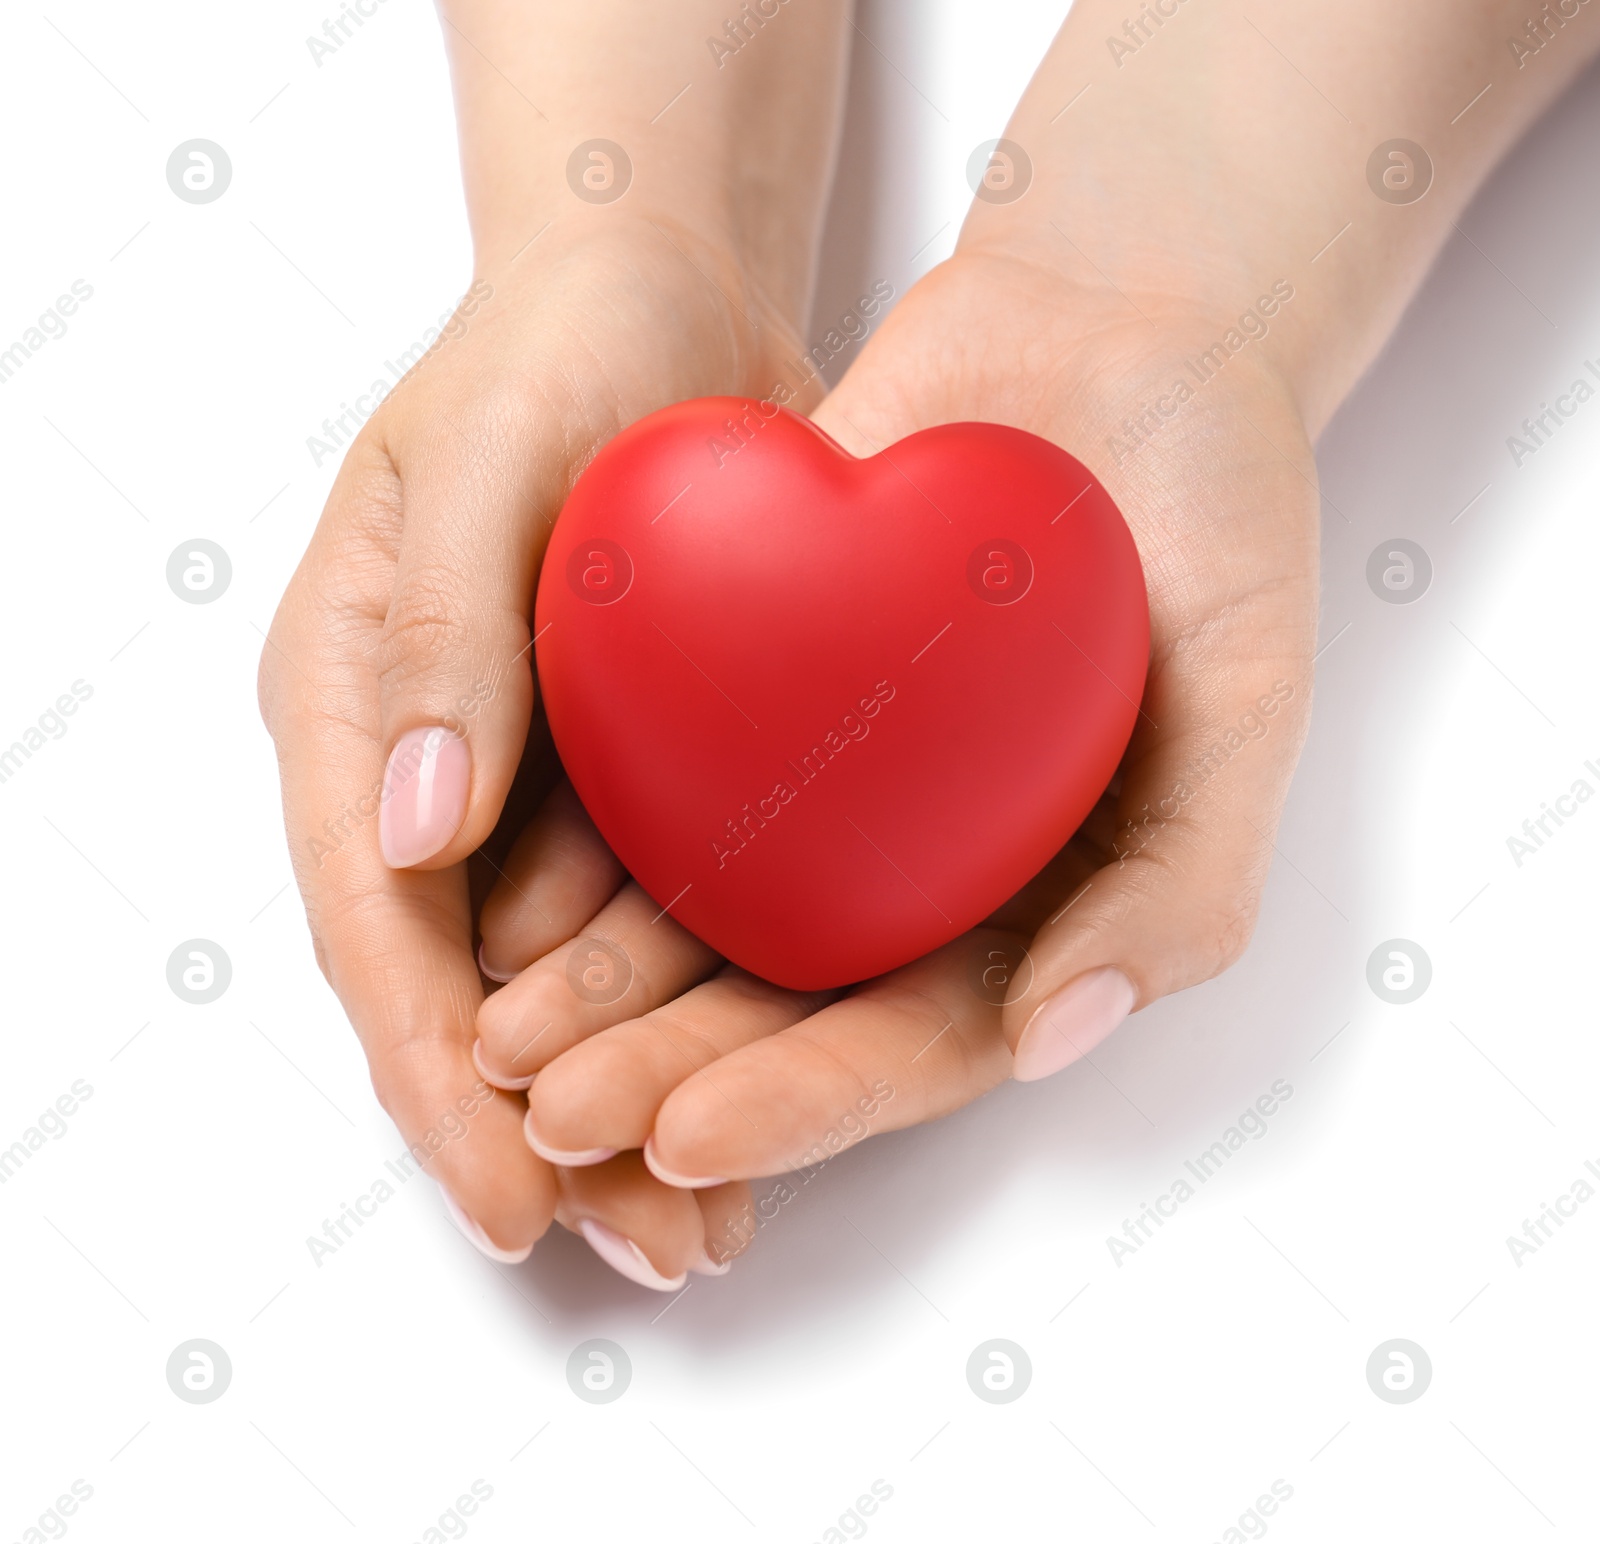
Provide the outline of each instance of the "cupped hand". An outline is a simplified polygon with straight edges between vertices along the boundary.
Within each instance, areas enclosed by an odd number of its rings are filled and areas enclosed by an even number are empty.
[[[1123,510],[1142,554],[1151,606],[1153,657],[1135,732],[1113,785],[1066,849],[985,926],[923,959],[846,993],[819,998],[773,988],[726,967],[631,884],[479,1011],[480,1065],[494,1080],[527,1086],[529,1142],[553,1161],[576,1166],[637,1146],[658,1178],[687,1189],[785,1171],[840,1150],[865,1135],[947,1114],[1009,1076],[1037,1080],[1090,1052],[1132,1011],[1221,971],[1248,942],[1308,712],[1317,595],[1318,503],[1308,437],[1292,393],[1265,360],[1231,352],[1211,378],[1175,392],[1187,361],[1216,346],[1234,319],[1183,297],[1078,284],[1048,256],[967,246],[910,291],[814,418],[850,452],[870,456],[917,429],[969,419],[1005,422],[1052,439],[1091,465]],[[564,791],[541,813],[526,841],[603,844]],[[628,986],[610,1002],[580,1000],[569,983],[574,967],[626,959]],[[485,913],[486,948],[510,949],[516,869]]]
[[[507,1259],[525,1256],[561,1203],[553,1169],[522,1140],[523,1099],[485,1088],[470,1056],[483,986],[475,961],[470,854],[496,864],[505,856],[497,825],[519,826],[555,774],[535,711],[528,618],[546,535],[574,478],[599,445],[636,417],[687,396],[767,391],[795,338],[734,261],[668,219],[615,217],[604,227],[558,222],[502,269],[480,278],[443,338],[373,415],[351,445],[317,530],[277,612],[261,661],[259,700],[278,753],[290,850],[320,965],[361,1037],[377,1094],[478,1245]],[[614,859],[595,851],[592,862],[559,860],[512,899],[521,924],[490,967],[509,973],[580,930],[623,879]],[[685,1213],[667,1251],[673,1277],[689,1230]]]

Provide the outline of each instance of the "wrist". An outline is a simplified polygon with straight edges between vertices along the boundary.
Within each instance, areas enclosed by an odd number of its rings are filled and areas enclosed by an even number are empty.
[[[820,228],[839,125],[846,57],[848,0],[809,0],[770,11],[765,3],[749,16],[737,54],[711,48],[727,27],[725,0],[675,0],[671,7],[643,7],[634,0],[588,0],[581,8],[556,0],[524,0],[513,8],[491,0],[451,0],[444,28],[456,99],[467,206],[479,271],[503,270],[530,244],[560,234],[575,244],[606,239],[612,231],[670,230],[681,248],[691,232],[702,254],[752,287],[752,298],[799,327],[809,306]]]
[[[1417,0],[1401,12],[1377,0],[1352,0],[1338,7],[1290,7],[1253,18],[1225,0],[1175,0],[1160,9],[1123,0],[1079,0],[1005,131],[1031,160],[1031,185],[1020,196],[975,204],[962,241],[997,241],[1044,250],[1055,240],[1062,265],[1087,283],[1224,320],[1285,281],[1295,292],[1260,349],[1288,382],[1314,435],[1382,345],[1479,183],[1511,141],[1600,47],[1600,27],[1570,35],[1548,71],[1519,73],[1504,40],[1520,29],[1521,0]],[[1390,165],[1385,150],[1426,142],[1420,154]],[[1389,169],[1410,180],[1397,199],[1383,175]]]
[[[1308,336],[1323,324],[1317,298],[1287,269],[1277,271],[1236,246],[1189,247],[1180,256],[1164,250],[1141,251],[1102,224],[1091,238],[1064,212],[1049,213],[1041,200],[1031,220],[975,233],[968,227],[957,250],[960,261],[1005,274],[1004,288],[1015,304],[1036,314],[1067,318],[1078,342],[1071,372],[1096,380],[1105,407],[1120,403],[1105,429],[1108,445],[1130,439],[1122,418],[1138,419],[1203,396],[1226,375],[1230,382],[1249,376],[1259,387],[1298,404],[1312,384],[1297,373]],[[1120,264],[1114,280],[1105,269],[1107,244],[1118,247]]]
[[[488,290],[513,324],[508,330],[541,356],[549,349],[559,354],[594,338],[627,335],[650,352],[632,360],[635,373],[645,357],[670,361],[674,374],[705,374],[701,394],[765,395],[772,388],[776,369],[803,348],[805,313],[773,278],[761,255],[742,248],[734,234],[705,218],[639,200],[625,210],[603,211],[603,217],[561,208],[519,227],[506,223],[503,235],[475,243],[473,284],[480,294]],[[520,228],[526,233],[514,244],[509,233]]]

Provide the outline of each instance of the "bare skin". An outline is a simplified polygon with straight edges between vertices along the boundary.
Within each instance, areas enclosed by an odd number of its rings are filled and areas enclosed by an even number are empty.
[[[722,26],[721,0],[663,8],[452,0],[442,26],[455,77],[475,261],[473,314],[382,404],[350,450],[313,539],[276,615],[259,675],[262,712],[279,750],[289,841],[318,959],[362,1039],[378,1096],[410,1142],[475,1095],[474,1017],[485,988],[474,963],[475,896],[466,861],[481,845],[494,863],[551,777],[534,700],[527,620],[546,536],[571,484],[597,448],[628,422],[686,396],[767,391],[780,359],[795,352],[807,309],[845,59],[843,9],[825,2],[786,20],[785,46],[745,59],[720,82],[702,40]],[[703,1258],[696,1206],[619,1163],[612,1192],[599,1174],[560,1192],[556,1171],[523,1141],[523,1098],[501,1093],[470,1117],[468,1136],[444,1146],[429,1169],[498,1250],[525,1254],[558,1212],[635,1230],[640,1193],[657,1201],[656,1257],[669,1280]],[[376,810],[391,746],[408,728],[459,721],[471,750],[472,784],[466,819],[449,844],[406,871],[390,869],[379,850]],[[618,878],[604,859],[586,876],[562,869],[532,895],[530,948],[571,936]],[[574,146],[598,137],[630,145],[634,183],[616,203],[586,203],[566,177]],[[695,87],[652,124],[694,70]]]
[[[443,1091],[477,1078],[470,1052],[494,1083],[531,1088],[530,1139],[564,1161],[553,1171],[521,1144],[522,1095],[510,1092],[441,1168],[452,1191],[502,1248],[529,1244],[558,1206],[565,1222],[589,1211],[636,1244],[662,1279],[744,1247],[742,1180],[788,1169],[886,1083],[868,1126],[882,1131],[948,1113],[1027,1065],[1063,1066],[1126,1012],[1218,972],[1246,945],[1310,706],[1318,541],[1313,439],[1378,350],[1481,177],[1600,47],[1600,24],[1582,12],[1520,67],[1507,43],[1527,19],[1507,0],[1279,7],[1259,26],[1228,0],[1188,0],[1160,25],[1126,34],[1120,0],[1079,0],[1006,130],[1032,159],[1032,186],[1013,203],[976,202],[956,253],[907,294],[815,417],[846,448],[865,455],[925,426],[967,417],[1011,423],[1056,440],[1093,466],[1130,519],[1153,603],[1153,663],[1138,730],[1114,786],[1067,850],[982,930],[847,995],[804,999],[730,971],[669,921],[640,930],[639,897],[573,801],[559,788],[529,826],[482,911],[484,958],[516,982],[479,1004],[465,858],[495,827],[527,736],[532,684],[506,673],[492,713],[472,724],[473,804],[456,840],[411,872],[387,871],[369,837],[300,876],[325,966],[367,1045],[380,1094],[401,1124],[425,1122]],[[526,604],[545,528],[576,468],[605,434],[673,395],[767,390],[766,359],[703,285],[666,306],[676,324],[710,306],[704,359],[595,320],[601,297],[547,282],[585,235],[539,259],[540,283],[510,291],[373,424],[353,452],[263,659],[264,697],[280,748],[292,839],[377,779],[399,729],[438,720],[441,653],[492,662],[526,646]],[[630,940],[635,987],[605,1011],[561,993],[572,939],[609,929]],[[1387,202],[1367,181],[1374,147],[1402,135],[1428,144],[1435,169],[1425,198]],[[970,957],[1028,948],[1034,968],[997,1004],[970,988]],[[1057,1011],[1078,984],[1109,968],[1131,989],[1077,1022]],[[1241,750],[1213,775],[1196,776],[1209,747],[1253,713]],[[429,469],[486,491],[466,504],[430,495]],[[1204,381],[1185,370],[1231,332],[1242,341]],[[639,225],[608,253],[623,273],[648,250]],[[501,449],[488,464],[464,454],[451,421]],[[485,219],[480,247],[505,250],[514,221]],[[417,510],[432,541],[417,563],[406,556]],[[1171,413],[1150,408],[1180,379],[1195,388]],[[538,387],[504,393],[532,349]],[[812,102],[806,120],[823,144],[834,131]],[[1115,57],[1107,37],[1133,36],[1139,46]],[[750,261],[734,242],[728,286]],[[776,277],[748,293],[791,294]]]

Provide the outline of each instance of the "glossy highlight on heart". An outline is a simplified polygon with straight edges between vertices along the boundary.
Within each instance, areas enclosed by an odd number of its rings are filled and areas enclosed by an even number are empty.
[[[1037,873],[1072,835],[1111,779],[1135,724],[1149,656],[1149,611],[1136,545],[1108,493],[1085,467],[1054,444],[1015,428],[968,422],[923,430],[864,460],[849,456],[812,423],[769,401],[706,397],[644,417],[607,444],[578,480],[555,527],[534,609],[538,677],[555,745],[578,795],[622,863],[657,904],[728,959],[786,988],[813,989],[860,981],[913,960],[973,927]]]

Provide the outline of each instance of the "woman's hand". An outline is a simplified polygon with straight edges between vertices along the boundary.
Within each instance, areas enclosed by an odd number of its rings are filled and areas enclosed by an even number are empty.
[[[555,1214],[581,1215],[522,1137],[523,1099],[503,1092],[484,1099],[470,1053],[482,984],[474,959],[473,853],[501,863],[500,821],[514,832],[555,775],[535,709],[528,619],[547,533],[576,475],[602,443],[635,418],[687,396],[768,391],[799,343],[836,130],[845,12],[832,0],[785,19],[783,48],[764,47],[720,73],[703,40],[721,29],[721,0],[691,0],[672,8],[453,0],[442,16],[455,80],[476,270],[469,298],[440,341],[363,427],[346,456],[318,529],[279,609],[261,662],[260,704],[278,750],[290,847],[319,961],[361,1037],[379,1098],[444,1186],[469,1237],[502,1258],[522,1258]],[[622,877],[607,853],[588,863],[558,860],[522,885],[519,941],[490,962],[509,971],[581,929]],[[672,1277],[687,1236],[685,1213],[664,1234]],[[430,1134],[465,1117],[467,1136],[444,1142]]]
[[[1276,12],[1267,31],[1232,7],[1184,8],[1107,52],[1104,40],[1126,35],[1119,0],[1080,0],[1025,95],[953,257],[908,294],[816,417],[848,450],[867,455],[922,427],[971,417],[1009,423],[1051,438],[1088,462],[1118,501],[1141,548],[1152,606],[1152,667],[1137,729],[1118,777],[1072,844],[985,928],[824,1006],[710,967],[670,919],[601,914],[585,926],[602,940],[625,924],[634,986],[615,1004],[576,1011],[549,988],[576,951],[565,943],[480,1013],[481,1063],[494,1074],[543,1068],[530,1094],[529,1140],[569,1162],[640,1144],[655,1174],[685,1188],[782,1171],[860,1139],[953,1110],[1007,1076],[1041,1078],[1089,1052],[1133,1009],[1221,970],[1248,940],[1309,706],[1315,623],[1318,501],[1310,444],[1385,338],[1476,185],[1509,142],[1594,54],[1600,35],[1568,47],[1537,84],[1521,77],[1489,95],[1483,83],[1507,74],[1503,38],[1518,29],[1514,0],[1486,0],[1466,15],[1450,0],[1422,0],[1403,20],[1377,1]],[[1398,123],[1430,136],[1435,158],[1381,159]],[[1375,172],[1402,170],[1401,198]]]
[[[479,1081],[469,1055],[480,992],[465,858],[490,838],[523,763],[535,706],[527,615],[549,526],[583,460],[624,423],[657,405],[752,377],[756,339],[663,237],[646,225],[568,243],[553,230],[476,309],[461,335],[439,344],[363,429],[344,462],[321,523],[277,613],[261,665],[262,710],[278,747],[290,847],[320,963],[363,1039],[379,1096],[409,1141],[427,1131]],[[437,1178],[498,1247],[523,1253],[548,1223],[555,1201],[553,1176],[520,1139],[521,1101],[501,1095],[471,1118],[471,1139],[450,1143],[437,1157]],[[617,881],[615,865],[599,857],[591,869],[561,866],[538,891],[532,919],[558,937],[580,927]],[[640,337],[673,340],[640,356]],[[527,777],[539,778],[538,755],[527,758]]]

